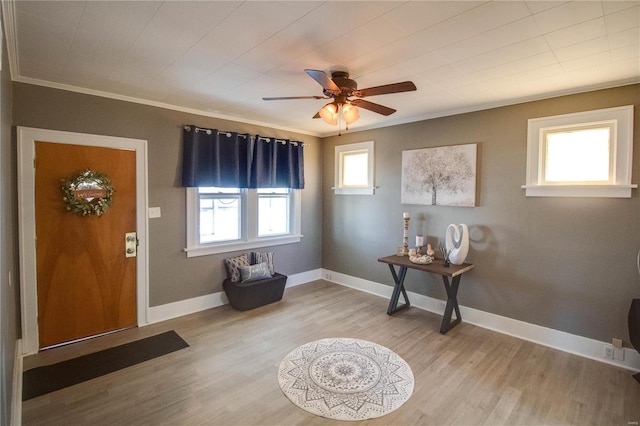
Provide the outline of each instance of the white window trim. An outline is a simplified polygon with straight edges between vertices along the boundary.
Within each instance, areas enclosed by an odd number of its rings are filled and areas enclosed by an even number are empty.
[[[338,195],[372,195],[375,193],[374,172],[375,159],[374,154],[374,140],[365,142],[336,146],[335,149],[335,163],[334,168],[335,172],[334,179],[334,193]],[[368,178],[369,186],[365,187],[343,187],[341,181],[342,163],[341,159],[345,154],[366,151],[368,155]]]
[[[199,244],[198,233],[198,223],[199,217],[197,188],[186,188],[187,232],[187,245],[185,251],[188,258],[193,257],[223,253],[272,246],[295,243],[300,242],[303,236],[301,233],[301,201],[302,195],[299,190],[292,190],[292,204],[291,208],[294,215],[292,219],[292,232],[286,235],[263,237],[257,237],[257,217],[252,221],[248,221],[243,216],[242,223],[247,222],[248,231],[245,235],[252,235],[256,236],[251,239],[237,240],[227,242],[203,244]],[[251,201],[252,197],[245,197],[248,199],[246,203],[247,209],[257,209],[257,206]]]
[[[527,197],[593,197],[616,198],[630,198],[632,189],[638,186],[631,183],[633,154],[633,105],[626,106],[532,119],[528,121],[526,184],[522,186]],[[549,128],[573,125],[578,126],[589,123],[606,122],[612,120],[616,121],[611,153],[614,157],[613,184],[543,184],[543,166],[544,145],[541,139],[544,130]]]

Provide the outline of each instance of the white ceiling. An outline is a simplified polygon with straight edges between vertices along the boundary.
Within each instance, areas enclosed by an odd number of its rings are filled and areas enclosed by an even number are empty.
[[[311,117],[327,102],[322,100],[263,101],[261,97],[322,95],[322,88],[303,71],[307,68],[323,70],[346,69],[361,88],[409,80],[416,84],[418,91],[370,97],[366,99],[399,110],[388,118],[362,109],[359,120],[350,127],[355,131],[604,87],[640,82],[640,1],[446,1],[376,2],[254,1],[250,2],[126,1],[19,1],[3,2],[12,76],[15,80],[196,111],[208,115],[256,123],[323,136],[337,133],[338,128]]]

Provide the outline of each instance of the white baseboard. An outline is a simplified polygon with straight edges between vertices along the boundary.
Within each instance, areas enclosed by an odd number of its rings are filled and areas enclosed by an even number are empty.
[[[175,318],[204,310],[221,306],[230,302],[223,291],[202,296],[149,308],[149,324],[155,323]],[[310,271],[289,275],[287,279],[286,289],[287,288],[303,284],[322,278],[322,269],[316,269]]]
[[[640,371],[640,354],[632,348],[624,348],[624,361],[620,361],[604,358],[604,347],[611,345],[607,342],[603,342],[557,330],[517,320],[468,307],[460,306],[461,315],[464,322],[546,346],[577,355],[634,371]],[[389,299],[393,290],[392,286],[379,283],[323,269],[322,274],[323,279],[348,287]],[[408,291],[408,296],[412,306],[441,315],[444,313],[445,301]],[[399,300],[402,304],[402,295]]]
[[[16,342],[14,362],[13,380],[12,389],[13,390],[12,397],[11,418],[10,422],[11,426],[20,426],[22,422],[22,389],[23,367],[22,340],[18,339]]]
[[[194,313],[204,310],[214,308],[228,303],[228,300],[224,292],[218,292],[207,295],[170,303],[149,308],[149,324],[155,323]]]
[[[307,271],[301,273],[290,275],[288,276],[286,285],[285,289],[314,281],[322,279],[322,269],[318,268],[318,269]]]

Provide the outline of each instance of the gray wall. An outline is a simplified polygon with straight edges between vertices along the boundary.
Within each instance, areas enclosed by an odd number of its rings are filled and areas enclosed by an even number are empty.
[[[12,91],[6,46],[2,46],[3,55],[2,60],[3,67],[0,78],[0,203],[0,323],[1,327],[0,346],[1,370],[0,425],[8,425],[11,417],[12,385],[16,340],[19,335],[19,324],[17,248],[17,222],[16,213],[17,207],[15,146],[12,140],[11,116],[12,112]],[[9,287],[9,277],[10,273],[13,279],[12,287]]]
[[[477,267],[462,279],[459,300],[462,305],[527,322],[603,341],[616,337],[628,340],[626,317],[632,298],[640,297],[640,278],[636,269],[636,255],[640,246],[640,228],[639,189],[634,189],[632,199],[570,198],[526,198],[521,185],[525,183],[527,120],[531,118],[625,105],[635,104],[633,182],[640,183],[640,84],[556,98],[374,130],[343,134],[323,140],[323,268],[388,285],[393,283],[387,265],[376,262],[377,258],[393,253],[402,242],[402,211],[411,211],[410,244],[419,230],[433,242],[442,241],[449,223],[467,223],[470,229],[471,247],[468,259]],[[471,208],[400,204],[401,156],[403,150],[478,142],[478,190],[477,207]],[[379,188],[373,196],[332,195],[335,145],[375,140],[375,180]],[[440,278],[409,271],[406,281],[409,290],[441,299],[446,298]]]
[[[143,139],[148,141],[149,206],[162,208],[162,218],[149,220],[150,307],[222,291],[221,285],[225,276],[223,259],[233,254],[210,255],[187,259],[183,249],[186,244],[186,190],[177,185],[181,159],[182,125],[191,124],[203,127],[300,140],[309,143],[305,148],[305,188],[302,192],[302,232],[304,237],[300,243],[272,247],[277,270],[287,275],[321,268],[321,231],[318,225],[321,221],[321,170],[320,166],[321,144],[318,138],[279,130],[200,116],[154,107],[14,82],[14,125]]]

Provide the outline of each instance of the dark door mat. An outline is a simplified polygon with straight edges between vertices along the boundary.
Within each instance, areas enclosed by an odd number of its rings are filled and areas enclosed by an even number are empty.
[[[89,380],[181,349],[189,346],[174,330],[122,345],[51,365],[34,368],[23,372],[23,401]]]

